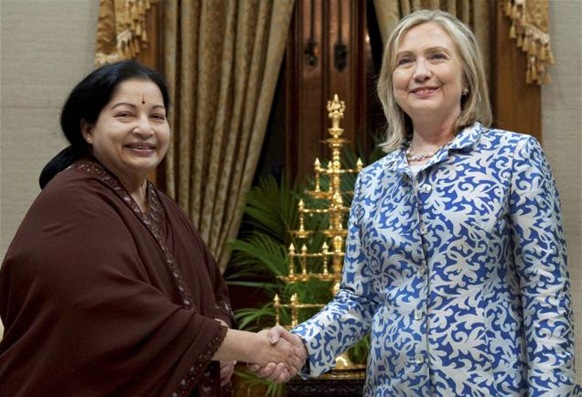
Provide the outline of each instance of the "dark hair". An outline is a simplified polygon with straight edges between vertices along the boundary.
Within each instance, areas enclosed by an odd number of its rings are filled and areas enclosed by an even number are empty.
[[[41,189],[58,173],[65,169],[78,159],[88,155],[89,151],[88,146],[82,134],[81,124],[83,120],[89,124],[95,124],[100,113],[113,96],[117,87],[124,81],[132,79],[149,80],[156,84],[162,93],[165,108],[169,110],[170,102],[168,88],[164,78],[153,70],[133,60],[128,60],[102,66],[89,74],[72,90],[63,107],[60,120],[61,128],[70,145],[54,157],[43,169],[40,175],[39,182]]]

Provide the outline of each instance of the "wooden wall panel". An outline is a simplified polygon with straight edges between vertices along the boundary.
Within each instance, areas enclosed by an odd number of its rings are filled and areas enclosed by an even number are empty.
[[[297,0],[291,28],[284,67],[285,78],[285,110],[286,170],[291,177],[312,175],[315,157],[327,157],[326,148],[322,141],[329,136],[327,129],[331,126],[327,114],[326,104],[336,94],[345,102],[346,110],[341,125],[344,130],[344,137],[349,140],[354,148],[358,145],[366,147],[368,141],[366,132],[368,92],[366,70],[366,57],[364,53],[367,46],[366,8],[365,3],[348,0]],[[337,53],[344,53],[343,57],[338,57]]]

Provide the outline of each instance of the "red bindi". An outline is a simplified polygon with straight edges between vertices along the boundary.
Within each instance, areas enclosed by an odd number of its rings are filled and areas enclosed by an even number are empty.
[[[142,93],[142,104],[146,105],[145,104],[146,102],[145,101],[145,97]]]

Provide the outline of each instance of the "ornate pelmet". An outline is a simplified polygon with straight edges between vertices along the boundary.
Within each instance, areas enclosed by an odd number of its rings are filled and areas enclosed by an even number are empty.
[[[509,37],[517,40],[517,46],[525,52],[528,60],[526,76],[526,82],[529,84],[545,84],[551,80],[547,71],[547,66],[555,63],[550,44],[549,27],[549,4],[547,0],[505,0],[505,5],[504,9],[505,13],[511,20],[511,25]]]
[[[152,6],[159,2],[157,0],[100,0],[95,61],[95,65],[100,65],[134,58],[148,43],[146,24],[147,17]]]

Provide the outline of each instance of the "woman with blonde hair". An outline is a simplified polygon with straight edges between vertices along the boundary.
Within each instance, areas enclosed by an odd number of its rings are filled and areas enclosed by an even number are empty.
[[[331,302],[312,318],[288,332],[277,326],[270,333],[304,347],[304,375],[317,376],[334,367],[336,357],[367,334],[371,337],[364,394],[368,397],[385,396],[574,396],[574,335],[566,250],[559,199],[550,167],[538,142],[532,136],[489,128],[491,117],[483,66],[475,37],[467,27],[447,12],[420,10],[402,19],[387,41],[378,88],[388,124],[384,148],[389,154],[364,169],[358,176],[350,215],[341,288]],[[270,376],[270,367],[256,369],[261,376]]]

